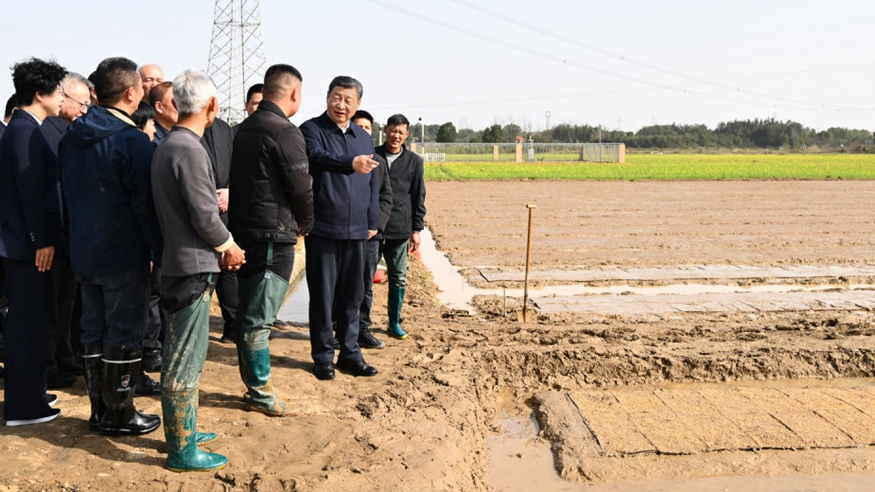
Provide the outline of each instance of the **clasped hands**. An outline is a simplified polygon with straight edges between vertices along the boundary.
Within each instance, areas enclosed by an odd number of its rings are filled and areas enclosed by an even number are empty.
[[[223,252],[221,260],[221,268],[230,271],[236,271],[240,269],[245,262],[245,251],[240,248],[235,242],[230,248]]]

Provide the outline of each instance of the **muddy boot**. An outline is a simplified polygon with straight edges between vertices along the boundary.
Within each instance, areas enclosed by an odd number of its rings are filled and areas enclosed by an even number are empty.
[[[270,354],[268,348],[257,350],[246,350],[238,345],[239,366],[242,379],[247,388],[247,392],[244,396],[244,408],[248,411],[257,411],[269,416],[286,416],[286,404],[280,400],[270,381]]]
[[[96,345],[84,345],[83,350],[84,374],[86,390],[91,404],[91,410],[88,424],[91,430],[100,431],[100,421],[104,411],[104,406],[101,394],[102,381],[104,368],[101,358],[103,354],[102,346]]]
[[[369,327],[364,329],[360,329],[358,337],[358,343],[361,348],[376,349],[380,349],[385,347],[385,343],[374,336],[372,331]]]
[[[388,313],[389,323],[387,333],[394,338],[399,339],[404,339],[408,337],[408,333],[403,330],[400,324],[401,315],[401,311],[406,288],[392,288],[390,285],[388,300]]]
[[[198,390],[178,392],[163,391],[162,396],[162,404],[165,436],[168,447],[168,457],[165,466],[172,471],[178,472],[189,471],[208,471],[222,468],[228,463],[228,459],[223,455],[201,451],[198,447],[199,437],[206,435],[197,432]]]
[[[104,405],[104,413],[99,424],[100,433],[107,435],[139,435],[151,432],[160,427],[160,419],[157,415],[149,414],[142,414],[134,407],[134,388],[140,369],[142,350],[106,349],[102,358],[104,365],[102,388],[101,392]]]

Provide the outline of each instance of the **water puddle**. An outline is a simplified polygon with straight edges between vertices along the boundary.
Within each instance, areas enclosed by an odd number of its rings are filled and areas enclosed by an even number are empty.
[[[548,443],[536,439],[538,431],[537,424],[533,416],[527,419],[520,417],[512,418],[505,415],[496,422],[503,433],[488,436],[485,441],[490,454],[490,463],[486,478],[493,489],[499,491],[518,491],[569,492],[589,490],[588,486],[566,481],[560,478],[553,466],[553,457]]]
[[[496,423],[501,432],[485,438],[490,460],[485,479],[494,490],[504,492],[527,492],[534,490],[541,492],[646,492],[650,491],[683,492],[719,492],[748,490],[776,492],[822,491],[867,492],[875,488],[875,473],[868,471],[836,472],[813,474],[800,469],[800,473],[765,476],[747,475],[672,479],[658,478],[635,480],[616,480],[597,482],[578,482],[563,480],[555,470],[550,444],[538,438],[539,426],[534,417],[512,417],[503,412]],[[819,388],[857,388],[875,386],[875,380],[863,378],[842,378],[834,380],[795,380],[745,381],[716,385],[712,383],[679,383],[659,386],[664,389],[715,388]],[[617,392],[639,391],[650,386],[616,387]],[[659,469],[659,456],[655,456],[649,466]],[[823,453],[842,452],[828,449]],[[704,468],[702,474],[708,473]]]
[[[309,317],[308,313],[309,305],[309,293],[305,274],[300,276],[300,278],[292,288],[291,294],[286,298],[277,315],[277,320],[283,324],[294,326],[307,326],[309,322]]]
[[[535,490],[539,492],[719,492],[742,491],[793,492],[869,492],[875,488],[875,472],[845,472],[814,475],[738,476],[725,476],[679,479],[664,479],[624,480],[600,482],[575,482],[563,480],[554,469],[552,454],[548,444],[537,441],[535,426],[531,422],[520,419],[500,419],[498,423],[504,434],[487,437],[487,444],[490,454],[490,465],[486,475],[487,483],[497,492],[529,492]]]

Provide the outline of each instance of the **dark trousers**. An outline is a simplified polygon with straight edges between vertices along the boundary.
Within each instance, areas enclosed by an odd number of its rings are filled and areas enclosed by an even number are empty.
[[[161,292],[162,287],[161,282],[161,275],[160,268],[156,267],[152,269],[150,277],[150,283],[149,306],[147,326],[146,332],[142,342],[144,350],[162,350],[162,345],[163,333],[165,324],[163,313],[160,306],[162,297]]]
[[[238,288],[237,273],[223,270],[218,276],[215,289],[218,301],[220,306],[224,324],[223,334],[233,331],[239,299]]]
[[[310,234],[305,238],[306,252],[306,276],[310,295],[309,308],[309,322],[311,349],[311,355],[316,363],[334,362],[332,321],[336,321],[337,338],[340,343],[340,353],[337,360],[356,361],[363,359],[358,343],[360,309],[364,295],[363,277],[365,265],[365,240],[338,240]],[[337,319],[332,319],[333,311],[337,312]]]
[[[92,345],[103,346],[105,350],[109,349],[142,350],[146,329],[149,306],[150,276],[148,264],[139,269],[105,274],[77,274],[82,296],[83,311],[81,320],[82,332],[81,341],[83,345]]]
[[[224,270],[219,275],[217,281],[215,275],[213,278],[216,282],[215,287],[215,291],[222,315],[224,324],[223,333],[227,334],[233,331],[236,314],[239,300],[238,295],[238,290],[237,273]],[[227,213],[220,214],[220,219],[227,228],[228,225],[228,218]],[[249,251],[246,249],[247,261],[249,256]]]
[[[269,269],[284,279],[290,281],[291,273],[294,266],[294,243],[273,243],[273,256],[271,265],[267,265],[268,242],[256,241],[238,243],[245,252],[246,258],[246,263],[237,271],[237,276],[241,278],[247,278],[253,275],[260,274],[264,274],[264,271]]]
[[[161,275],[162,292],[161,309],[167,314],[173,314],[188,307],[197,299],[203,296],[210,284],[215,284],[219,274],[217,273],[202,273],[194,275],[181,277],[170,277]],[[208,291],[212,293],[212,288]]]
[[[32,419],[47,415],[49,411],[45,398],[46,386],[45,371],[48,337],[48,310],[50,286],[50,273],[38,271],[32,260],[25,262],[2,258],[7,279],[9,308],[4,329],[5,381],[4,420]]]
[[[72,271],[69,258],[62,257],[56,259],[50,271],[50,301],[48,305],[49,313],[49,332],[47,366],[59,367],[77,364],[73,351],[71,340],[71,328],[76,292],[76,285],[75,276]]]
[[[360,314],[359,325],[360,331],[371,328],[371,313],[373,301],[373,283],[380,257],[380,251],[381,241],[378,239],[371,239],[366,242],[365,249],[365,263],[363,283],[364,287],[364,294],[360,309]]]
[[[0,261],[0,349],[2,349],[2,335],[6,314],[8,307],[8,298],[7,291],[8,289],[5,272],[2,261]]]

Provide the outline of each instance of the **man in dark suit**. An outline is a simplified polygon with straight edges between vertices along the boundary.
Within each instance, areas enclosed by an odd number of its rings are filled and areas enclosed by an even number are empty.
[[[3,327],[5,323],[5,319],[8,308],[8,296],[6,290],[4,269],[0,261],[0,353],[2,353],[3,345]],[[7,128],[6,127],[10,120],[11,116],[17,105],[17,101],[14,94],[7,100],[2,124],[0,124],[0,139]],[[3,377],[4,371],[0,367],[0,377]]]
[[[205,129],[201,142],[211,160],[211,166],[215,181],[220,218],[224,225],[228,227],[229,186],[234,132],[227,122],[219,118],[215,118],[210,126]],[[224,323],[221,341],[225,343],[234,343],[235,339],[234,326],[238,303],[238,284],[236,271],[222,270],[216,284],[216,293]]]
[[[50,407],[58,398],[46,394],[45,367],[46,346],[48,335],[49,274],[55,255],[63,254],[62,228],[63,224],[57,158],[40,130],[40,126],[47,116],[57,116],[64,98],[60,84],[67,71],[56,63],[33,58],[13,66],[13,81],[20,106],[0,141],[0,253],[9,285],[9,310],[5,330],[5,394],[4,417],[7,427],[47,422],[56,418],[61,410]]]
[[[50,273],[49,334],[46,376],[48,389],[71,387],[79,374],[83,374],[82,364],[74,355],[71,337],[71,330],[76,290],[75,278],[70,265],[69,254],[55,256],[55,264]],[[59,115],[47,117],[41,129],[53,151],[57,155],[60,142],[72,122],[82,115],[86,114],[90,105],[90,93],[89,82],[83,76],[71,72],[66,75],[61,84],[65,99],[61,106]],[[68,232],[65,219],[65,243],[67,241]]]
[[[367,241],[378,233],[380,213],[379,202],[380,178],[377,161],[373,159],[374,149],[372,137],[351,120],[361,102],[363,91],[362,84],[351,76],[334,77],[329,86],[326,111],[320,116],[310,119],[301,126],[307,148],[310,173],[313,179],[314,227],[306,238],[306,276],[310,294],[309,315],[311,352],[314,362],[314,375],[321,380],[335,379],[335,371],[332,322],[336,321],[337,338],[341,346],[335,368],[355,376],[373,377],[379,371],[364,361],[358,342],[360,309],[364,296],[365,249]]]

